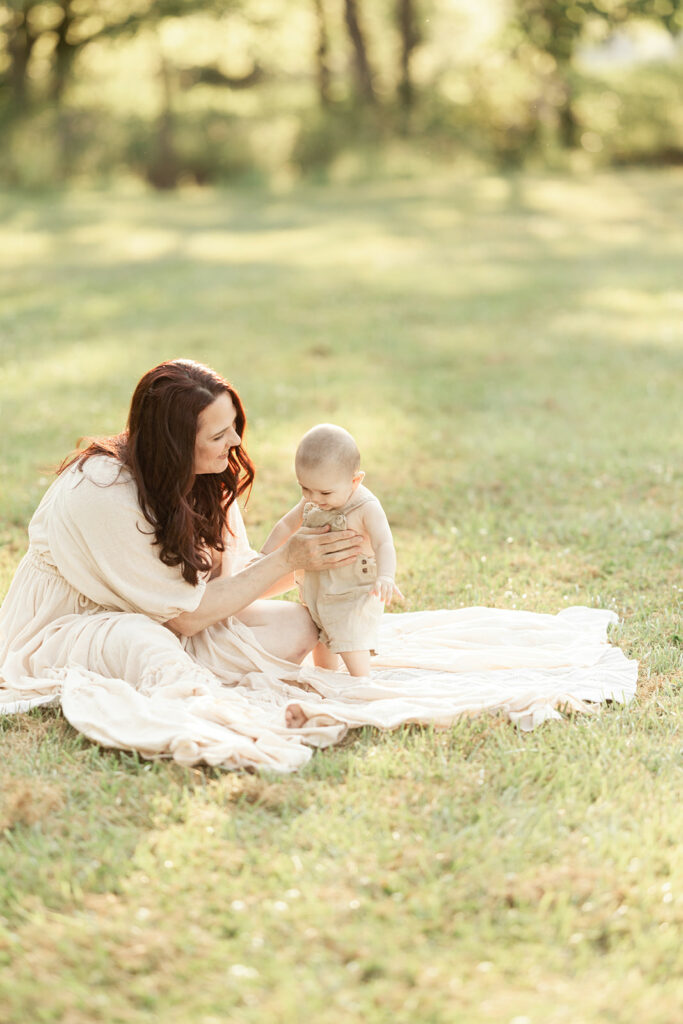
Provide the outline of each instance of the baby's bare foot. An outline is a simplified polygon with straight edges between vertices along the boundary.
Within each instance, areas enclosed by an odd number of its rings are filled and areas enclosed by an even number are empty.
[[[300,728],[306,723],[307,717],[299,704],[291,704],[286,708],[285,715],[286,726],[291,729]]]

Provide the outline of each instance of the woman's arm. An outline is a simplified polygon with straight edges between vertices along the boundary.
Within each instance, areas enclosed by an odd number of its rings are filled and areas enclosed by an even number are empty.
[[[302,500],[277,523],[269,535],[259,554],[252,551],[252,557],[246,562],[241,563],[243,569],[261,560],[265,554],[270,554],[283,544],[302,524],[304,500]],[[263,593],[259,594],[259,598],[268,598],[280,595],[292,589],[296,584],[294,572],[290,572],[284,577],[271,584]],[[217,576],[227,579],[233,578],[233,571],[230,557],[225,558],[225,552],[218,572],[213,572],[209,579],[213,579]],[[244,534],[244,543],[248,544],[242,520],[239,516],[239,526]],[[226,552],[231,551],[230,537],[226,544]],[[231,506],[231,511],[235,510],[235,506]]]
[[[180,635],[191,636],[213,624],[236,613],[264,595],[295,569],[318,570],[350,564],[355,560],[363,539],[351,531],[328,533],[329,527],[319,529],[302,528],[275,551],[253,562],[240,572],[231,577],[219,577],[208,582],[199,605],[194,611],[182,613],[165,623],[169,628]]]

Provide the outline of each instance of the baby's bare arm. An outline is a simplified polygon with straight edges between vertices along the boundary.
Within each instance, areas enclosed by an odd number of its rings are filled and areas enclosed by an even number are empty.
[[[396,557],[391,530],[385,513],[378,501],[373,501],[363,508],[363,517],[364,527],[370,540],[374,552],[377,565],[377,575],[394,578],[396,567]]]
[[[261,549],[261,554],[269,554],[277,549],[284,543],[301,527],[303,519],[303,509],[305,502],[303,498],[299,503],[295,506],[278,521],[273,528]]]
[[[395,586],[394,582],[396,569],[396,555],[390,527],[385,513],[378,501],[373,501],[363,508],[364,527],[370,540],[375,555],[377,572],[377,584],[374,592],[378,594],[385,603],[389,604],[393,596]]]

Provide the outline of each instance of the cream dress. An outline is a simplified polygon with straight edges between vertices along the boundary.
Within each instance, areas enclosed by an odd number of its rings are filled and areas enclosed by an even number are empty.
[[[371,677],[357,679],[305,665],[298,667],[268,654],[242,622],[232,617],[181,640],[162,623],[199,605],[207,581],[192,585],[183,580],[180,569],[164,566],[138,503],[136,487],[128,472],[112,459],[97,456],[64,472],[49,488],[29,525],[29,545],[0,611],[0,713],[17,713],[47,702],[58,702],[72,726],[103,746],[137,750],[145,757],[169,756],[184,764],[204,763],[294,770],[311,758],[311,747],[336,743],[348,728],[367,724],[388,729],[410,721],[449,725],[460,715],[502,709],[524,729],[559,715],[558,707],[589,710],[607,699],[628,702],[635,692],[637,665],[606,640],[607,625],[617,617],[607,610],[566,608],[556,616],[481,608],[385,615]],[[231,545],[226,553],[230,572],[237,573],[257,554],[250,548],[237,503],[230,508]],[[287,729],[284,712],[293,703],[303,712],[304,725]]]

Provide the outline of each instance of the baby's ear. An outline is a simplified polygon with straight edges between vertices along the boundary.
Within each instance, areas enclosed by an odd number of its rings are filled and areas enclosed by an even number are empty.
[[[353,490],[357,489],[357,488],[362,482],[365,476],[365,474],[362,470],[353,475],[352,482]]]

